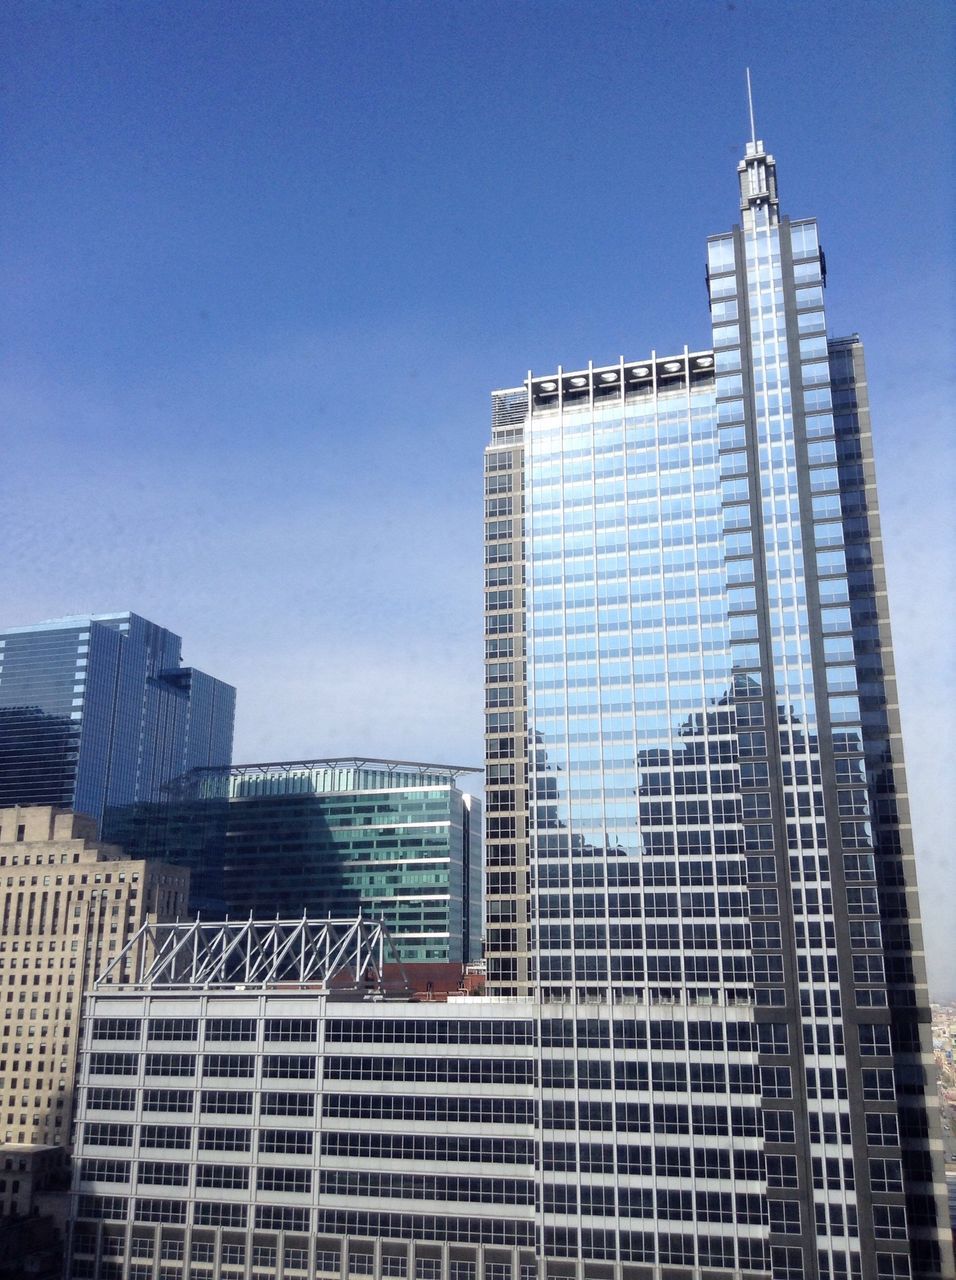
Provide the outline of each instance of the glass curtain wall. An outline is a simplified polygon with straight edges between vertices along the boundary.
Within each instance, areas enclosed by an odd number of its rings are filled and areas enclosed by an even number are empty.
[[[618,999],[749,998],[744,855],[730,706],[735,684],[727,616],[718,447],[712,380],[691,387],[683,359],[673,373],[609,408],[588,403],[533,415],[527,444],[528,672],[532,856],[536,886],[538,979],[543,996]]]

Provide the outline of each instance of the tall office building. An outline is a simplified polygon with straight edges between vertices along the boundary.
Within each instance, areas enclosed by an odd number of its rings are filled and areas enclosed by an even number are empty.
[[[324,916],[349,917],[360,911],[387,924],[401,961],[416,963],[466,963],[481,955],[481,802],[458,788],[458,777],[470,771],[454,766],[381,759],[333,758],[195,769],[170,785],[165,802],[108,809],[104,833],[134,856],[162,859],[191,869],[191,909],[207,918]]]
[[[928,1026],[859,341],[827,339],[817,226],[779,217],[772,160],[755,141],[740,167],[742,226],[709,244],[713,347],[540,377],[494,396],[494,440],[488,452],[488,655],[487,924],[493,996],[437,1005],[363,998],[371,944],[357,940],[367,921],[226,921],[153,930],[152,962],[90,1000],[81,1068],[69,1276],[97,1280],[319,1280],[940,1280],[953,1274],[928,1077]],[[334,982],[336,964],[355,955],[349,993]]]
[[[193,767],[226,764],[231,760],[235,689],[195,669],[181,666],[181,637],[132,613],[72,617],[0,631],[0,805],[54,805],[92,816],[100,823],[106,805],[159,799],[163,784]]]
[[[741,224],[706,246],[713,347],[535,376],[493,396],[493,440],[486,454],[487,952],[491,992],[611,1008],[622,1003],[749,1008],[755,1059],[729,1048],[726,1061],[703,1064],[681,1051],[671,1065],[669,1097],[649,1098],[655,1178],[676,1176],[639,1261],[769,1269],[776,1280],[952,1276],[952,1255],[939,1159],[927,995],[886,596],[862,346],[858,338],[828,339],[824,303],[826,266],[815,222],[780,215],[774,159],[754,139],[739,166]],[[698,1181],[693,1156],[710,1134],[734,1134],[739,1089],[756,1088],[755,1168],[765,1180],[763,1220],[731,1199],[732,1186]],[[618,1224],[593,1219],[578,1195],[542,1247],[574,1257],[634,1260],[629,1208],[618,1202]],[[734,1243],[702,1253],[701,1243],[736,1214]],[[689,1048],[681,1017],[675,1019],[666,1047]],[[712,1127],[729,1102],[732,1128]]]

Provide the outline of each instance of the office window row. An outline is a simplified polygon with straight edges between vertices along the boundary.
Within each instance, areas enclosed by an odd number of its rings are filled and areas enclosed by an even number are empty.
[[[325,1131],[322,1136],[322,1155],[343,1156],[376,1160],[419,1160],[530,1165],[535,1161],[534,1142],[530,1139],[444,1136]]]

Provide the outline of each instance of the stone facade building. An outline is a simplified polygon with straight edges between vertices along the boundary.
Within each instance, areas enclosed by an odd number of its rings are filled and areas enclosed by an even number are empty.
[[[94,821],[50,806],[15,807],[0,810],[0,1131],[0,1152],[9,1143],[70,1147],[72,1092],[83,995],[98,972],[110,963],[147,919],[173,920],[186,911],[189,871],[161,863],[127,859],[120,848],[96,842]]]

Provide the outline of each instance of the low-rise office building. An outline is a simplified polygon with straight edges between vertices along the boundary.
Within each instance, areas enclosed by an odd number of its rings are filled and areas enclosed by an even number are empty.
[[[367,986],[385,960],[381,927],[358,919],[348,924],[318,921],[207,923],[154,929],[147,949],[156,959],[119,985],[97,987],[89,1002],[81,1067],[69,1276],[74,1280],[318,1280],[364,1276],[405,1280],[568,1280],[649,1280],[658,1273],[642,1265],[661,1251],[675,1261],[705,1258],[713,1276],[757,1277],[768,1272],[766,1186],[782,1172],[765,1167],[759,1115],[760,1054],[775,1048],[748,1005],[575,1005],[470,997],[439,1004],[392,1000]],[[710,1230],[693,1235],[681,1229],[691,1195]],[[677,1265],[672,1280],[701,1274]]]

